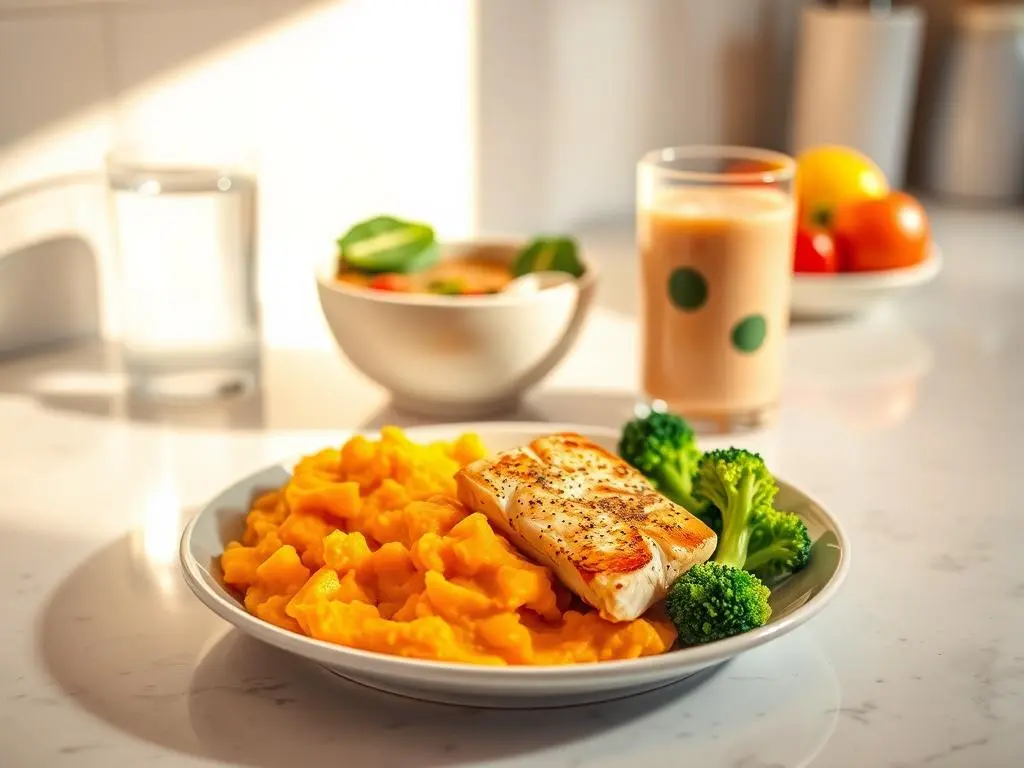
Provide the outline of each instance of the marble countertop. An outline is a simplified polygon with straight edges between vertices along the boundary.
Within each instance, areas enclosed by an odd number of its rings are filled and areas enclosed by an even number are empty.
[[[262,364],[264,388],[260,396],[196,409],[162,409],[126,400],[103,347],[64,349],[0,364],[0,597],[0,764],[7,766],[343,766],[552,766],[694,765],[703,768],[962,766],[1011,768],[1024,761],[1024,528],[1015,440],[1024,429],[1024,215],[1018,211],[988,212],[932,208],[936,237],[945,250],[945,269],[936,282],[879,316],[860,321],[793,326],[785,404],[776,426],[742,439],[762,451],[779,474],[822,500],[849,530],[854,555],[850,577],[833,603],[809,624],[685,686],[611,704],[545,712],[480,711],[421,704],[339,683],[285,654],[233,632],[189,594],[177,572],[177,542],[182,523],[211,495],[238,476],[286,456],[339,442],[347,429],[408,421],[389,410],[386,396],[334,354],[321,325],[302,333],[302,348],[267,349]],[[629,413],[636,384],[633,259],[628,231],[610,226],[585,238],[605,272],[599,305],[573,354],[513,417],[617,425]]]

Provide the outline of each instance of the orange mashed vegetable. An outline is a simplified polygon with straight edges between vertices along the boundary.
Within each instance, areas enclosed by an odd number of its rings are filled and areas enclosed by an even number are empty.
[[[467,434],[450,443],[414,444],[398,428],[387,427],[378,442],[357,435],[339,449],[328,449],[301,459],[287,484],[254,500],[241,541],[229,543],[220,559],[226,583],[244,593],[245,608],[257,617],[294,632],[355,648],[416,658],[495,665],[560,664],[630,658],[665,652],[676,639],[671,625],[662,618],[643,618],[627,623],[611,623],[578,602],[547,569],[526,559],[478,513],[471,513],[457,500],[454,474],[462,466],[486,455],[478,436]]]

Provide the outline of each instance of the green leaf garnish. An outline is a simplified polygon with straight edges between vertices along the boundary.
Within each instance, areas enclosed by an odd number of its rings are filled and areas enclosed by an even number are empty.
[[[391,216],[378,216],[353,225],[338,241],[341,265],[360,271],[373,273],[388,272],[410,273],[422,270],[430,266],[438,260],[440,252],[433,228],[425,224],[405,221]]]
[[[549,271],[565,272],[578,278],[586,271],[578,255],[578,249],[574,239],[567,237],[556,236],[554,237],[538,237],[521,250],[512,264],[512,270],[516,277],[534,272]]]

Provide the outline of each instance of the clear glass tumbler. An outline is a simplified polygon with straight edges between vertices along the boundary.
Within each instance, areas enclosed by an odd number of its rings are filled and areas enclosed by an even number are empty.
[[[676,411],[704,432],[726,432],[763,425],[773,420],[781,395],[796,219],[792,190],[795,162],[784,154],[746,147],[690,146],[653,150],[638,163],[637,194],[637,234],[641,273],[641,373],[643,396],[648,406]]]
[[[160,155],[139,150],[119,150],[108,156],[107,167],[110,207],[118,257],[123,362],[133,391],[161,399],[202,399],[239,393],[258,386],[260,324],[256,292],[256,176],[252,162],[200,163],[164,162]]]

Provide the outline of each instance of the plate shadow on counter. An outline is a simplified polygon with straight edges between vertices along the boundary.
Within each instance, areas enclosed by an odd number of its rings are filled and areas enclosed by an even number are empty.
[[[549,711],[501,712],[430,704],[380,693],[333,677],[323,669],[227,628],[195,599],[179,575],[173,547],[154,547],[142,532],[120,539],[90,555],[54,589],[36,624],[37,646],[47,671],[73,703],[130,735],[182,752],[265,768],[292,768],[297,762],[335,764],[339,754],[346,754],[346,765],[438,766],[525,753],[587,738],[616,724],[623,725],[701,689],[718,673],[713,669],[666,688],[606,704],[560,709],[554,718]],[[75,746],[54,740],[53,751]]]
[[[511,764],[527,764],[541,752],[549,764],[617,765],[624,759],[660,759],[684,745],[688,755],[709,765],[738,764],[749,756],[791,766],[805,765],[831,738],[841,705],[835,669],[805,629],[664,689],[616,701],[554,710],[482,710],[425,703],[384,694],[336,678],[316,666],[227,628],[192,596],[178,574],[173,535],[159,545],[152,533],[139,532],[122,538],[90,554],[56,586],[36,623],[36,644],[46,669],[64,693],[59,699],[87,711],[127,734],[179,752],[262,768],[291,768],[299,764],[340,764],[423,768],[507,760]],[[54,738],[52,751],[75,746]]]
[[[610,728],[623,728],[693,695],[697,696],[724,667],[699,673],[688,680],[648,693],[603,704],[538,710],[492,710],[429,703],[386,694],[335,677],[323,670],[235,631],[210,648],[196,670],[188,704],[192,727],[207,756],[263,766],[292,766],[298,757],[303,762],[324,763],[345,754],[345,765],[405,768],[458,765],[510,758],[558,748],[569,749],[599,736]]]
[[[195,672],[188,704],[193,731],[208,757],[268,767],[332,761],[344,754],[345,765],[381,768],[425,768],[482,764],[616,766],[626,761],[664,762],[665,756],[684,750],[689,762],[710,766],[743,765],[807,766],[830,740],[842,711],[838,681],[830,663],[807,633],[796,633],[769,651],[769,645],[658,691],[601,704],[543,710],[476,709],[426,703],[380,693],[342,680],[239,633],[230,633],[208,651]]]

